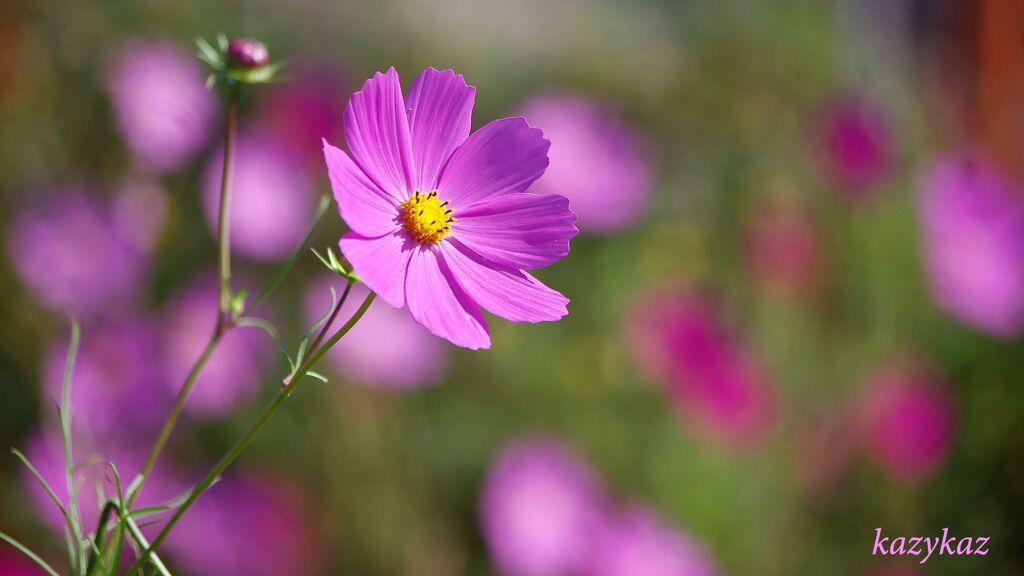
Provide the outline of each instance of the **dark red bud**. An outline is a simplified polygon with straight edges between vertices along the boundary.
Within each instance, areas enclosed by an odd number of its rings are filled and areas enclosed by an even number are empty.
[[[269,61],[269,53],[263,43],[250,39],[238,38],[230,41],[228,46],[227,57],[229,66],[233,68],[244,69],[248,69],[255,68],[267,65]]]

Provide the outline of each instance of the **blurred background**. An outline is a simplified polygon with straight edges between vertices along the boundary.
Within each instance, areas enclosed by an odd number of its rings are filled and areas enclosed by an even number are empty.
[[[286,65],[289,82],[244,90],[232,202],[236,285],[258,289],[302,238],[327,182],[319,138],[342,144],[341,114],[348,97],[375,71],[395,65],[406,88],[424,67],[454,68],[477,88],[474,129],[497,117],[523,114],[552,141],[550,169],[530,191],[567,195],[581,227],[568,258],[538,275],[573,301],[567,319],[538,326],[492,321],[493,348],[483,353],[454,349],[380,301],[322,367],[332,381],[304,385],[232,470],[194,507],[164,548],[175,574],[278,575],[282,574],[579,576],[1024,574],[1024,183],[1024,3],[1015,1],[801,0],[774,2],[399,0],[203,2],[174,0],[57,2],[0,3],[0,379],[0,447],[19,447],[57,485],[62,477],[55,407],[72,314],[84,327],[73,393],[76,452],[83,463],[85,521],[96,522],[95,488],[112,482],[95,456],[115,462],[125,478],[136,473],[188,368],[212,330],[216,307],[214,227],[224,105],[194,54],[194,37],[224,33],[261,39]],[[279,327],[277,342],[258,330],[234,330],[215,353],[142,500],[152,504],[173,497],[201,477],[273,396],[288,368],[277,347],[292,351],[307,326],[328,308],[333,280],[311,256],[302,256],[295,272],[256,314]],[[60,517],[12,455],[0,456],[0,527],[63,567]],[[988,556],[884,558],[870,554],[878,526],[889,536],[991,537]],[[332,206],[312,242],[318,249],[334,246],[345,227]],[[8,548],[1,548],[0,575],[36,574]]]

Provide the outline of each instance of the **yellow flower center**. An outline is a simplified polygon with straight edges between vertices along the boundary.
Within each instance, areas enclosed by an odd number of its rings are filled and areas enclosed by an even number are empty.
[[[448,235],[455,218],[451,216],[452,210],[448,207],[449,201],[441,202],[436,190],[424,195],[417,190],[414,195],[401,204],[403,225],[417,241],[426,244],[435,244]]]

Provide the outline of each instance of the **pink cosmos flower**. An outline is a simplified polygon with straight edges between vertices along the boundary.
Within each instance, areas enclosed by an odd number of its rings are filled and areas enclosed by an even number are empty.
[[[625,326],[625,337],[637,365],[642,372],[663,384],[687,426],[699,435],[735,448],[750,448],[764,440],[774,426],[776,419],[774,395],[767,377],[746,350],[731,338],[720,324],[709,303],[682,289],[651,294],[635,308]]]
[[[646,213],[651,196],[654,177],[648,143],[616,110],[583,95],[571,93],[546,93],[531,97],[519,109],[551,139],[550,167],[533,188],[539,193],[556,193],[569,197],[572,209],[579,217],[578,225],[584,233],[610,233],[623,230],[637,223]]]
[[[165,386],[160,361],[158,331],[149,321],[139,319],[100,324],[92,323],[86,325],[74,368],[71,402],[74,411],[73,428],[106,447],[145,447],[155,439],[156,433],[171,404],[171,398]],[[43,404],[47,407],[58,406],[61,397],[67,350],[67,340],[52,344],[46,355],[43,367]]]
[[[606,523],[600,532],[589,558],[589,566],[583,573],[587,576],[713,576],[717,571],[714,564],[704,549],[687,535],[666,524],[652,512],[642,507],[633,507],[624,511]]]
[[[11,224],[8,239],[8,252],[15,271],[37,300],[47,308],[69,312],[82,317],[101,315],[132,300],[145,280],[148,266],[142,254],[120,229],[110,207],[86,187],[65,187],[44,201],[19,213]]]
[[[581,573],[593,548],[595,536],[603,521],[606,497],[596,474],[588,465],[559,442],[548,439],[520,439],[506,447],[488,472],[480,501],[480,522],[484,538],[496,566],[507,576],[561,576]]]
[[[129,148],[142,165],[155,172],[162,173],[177,169],[202,146],[210,132],[211,121],[217,109],[215,95],[205,87],[204,76],[197,59],[170,41],[150,42],[134,41],[125,45],[110,71],[107,83],[116,114],[117,124]]]
[[[324,150],[331,183],[341,216],[352,230],[340,240],[341,249],[365,284],[395,309],[407,306],[415,319],[433,333],[463,347],[475,349],[490,347],[490,335],[480,307],[513,322],[555,321],[566,315],[568,299],[524,271],[552,264],[568,254],[570,240],[577,232],[567,199],[561,196],[528,194],[524,191],[545,172],[549,142],[522,117],[498,119],[469,135],[475,90],[451,70],[426,69],[415,81],[405,99],[394,67],[386,73],[376,73],[350,100],[344,114],[345,137],[352,157],[324,141]]]
[[[844,193],[854,199],[863,199],[869,196],[875,186],[889,174],[893,161],[892,145],[888,122],[883,112],[864,99],[850,95],[845,95],[828,102],[819,121],[816,145],[819,150],[823,173]]]
[[[261,260],[278,260],[289,254],[301,240],[308,229],[316,204],[316,192],[302,163],[295,153],[269,134],[258,132],[244,132],[239,134],[235,150],[231,182],[230,231],[232,248],[245,256]],[[219,150],[211,156],[204,173],[202,183],[204,215],[210,230],[215,235],[218,221],[223,150]]]
[[[943,157],[926,168],[918,182],[918,209],[920,215],[924,257],[932,294],[938,306],[961,321],[996,337],[1011,338],[1019,334],[1024,324],[1024,200],[1021,189],[997,166],[978,153],[964,152]]]
[[[870,378],[861,400],[859,429],[864,447],[885,472],[898,480],[908,483],[919,482],[931,476],[947,458],[953,442],[956,406],[939,379],[929,367],[910,363],[897,363],[888,366]]]
[[[272,342],[267,334],[257,328],[235,328],[225,335],[205,365],[185,406],[187,412],[200,417],[216,417],[249,400],[258,392],[267,363],[272,360]],[[188,372],[212,334],[216,321],[218,294],[216,279],[203,278],[187,286],[174,297],[165,312],[164,330],[162,351],[171,394],[177,394]],[[236,279],[233,283],[236,289],[244,285]]]
[[[361,383],[394,390],[406,390],[420,388],[436,383],[445,371],[451,347],[444,341],[435,337],[413,319],[409,312],[384,306],[371,308],[352,330],[351,334],[333,347],[326,355],[326,361],[340,373]],[[305,318],[311,324],[323,315],[330,306],[330,287],[334,287],[339,298],[344,288],[344,282],[334,274],[315,280],[307,290],[304,302]],[[351,315],[368,293],[365,286],[355,283],[340,316]]]
[[[299,489],[283,478],[254,473],[226,474],[221,482],[211,488],[182,519],[181,523],[171,532],[166,544],[169,557],[194,574],[216,574],[224,576],[279,576],[287,574],[320,574],[321,554],[314,528],[305,509],[306,503]]]

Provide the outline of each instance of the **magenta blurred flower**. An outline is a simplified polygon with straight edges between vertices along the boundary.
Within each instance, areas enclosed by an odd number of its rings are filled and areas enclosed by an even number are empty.
[[[316,193],[307,174],[296,156],[277,139],[263,133],[243,133],[237,138],[231,184],[231,245],[237,252],[258,260],[274,260],[286,257],[303,238],[312,220],[316,202]],[[202,182],[204,214],[211,231],[215,233],[218,220],[223,150],[212,155],[204,172]]]
[[[268,335],[256,328],[235,328],[224,336],[201,372],[185,406],[185,410],[197,416],[219,416],[252,398],[258,392],[262,379],[262,372],[272,358],[273,346]],[[212,335],[216,322],[218,306],[218,291],[215,279],[204,277],[181,290],[173,299],[164,314],[163,350],[168,384],[173,394],[177,394],[190,369]],[[235,279],[236,290],[240,283]]]
[[[871,377],[865,386],[860,404],[859,428],[864,448],[886,473],[898,480],[909,483],[915,483],[926,479],[936,472],[948,457],[953,441],[955,418],[955,405],[939,378],[927,367],[910,363],[896,363],[883,369]]]
[[[653,183],[653,172],[649,146],[642,136],[615,111],[583,95],[570,93],[547,93],[531,97],[520,107],[521,113],[542,130],[551,142],[550,165],[544,175],[534,186],[535,192],[543,194],[560,194],[569,198],[572,210],[579,216],[579,228],[586,233],[610,233],[630,227],[643,217],[648,209]]]
[[[34,562],[30,560],[23,554],[12,547],[5,544],[0,547],[0,574],[7,576],[39,576],[45,573]]]
[[[547,168],[548,141],[521,117],[496,120],[469,135],[475,88],[466,85],[461,75],[427,69],[415,81],[404,100],[397,72],[392,67],[386,74],[376,73],[350,100],[345,112],[345,134],[353,158],[324,141],[324,150],[332,186],[342,218],[352,230],[341,239],[341,249],[365,284],[395,309],[407,305],[414,318],[436,335],[465,348],[489,348],[490,336],[480,307],[513,322],[556,321],[567,314],[567,299],[523,270],[551,265],[569,253],[569,241],[576,233],[575,218],[564,197],[523,193]]]
[[[1024,204],[1023,191],[990,161],[976,153],[964,152],[943,157],[928,166],[920,176],[918,186],[918,205],[921,222],[924,258],[933,296],[938,306],[964,323],[995,336],[1009,338],[1019,334],[1024,323]]]
[[[128,242],[144,253],[151,253],[155,248],[163,231],[168,210],[166,193],[156,182],[138,179],[133,179],[122,183],[118,190],[112,207],[114,224]]]
[[[632,508],[626,510],[604,525],[593,547],[588,567],[584,572],[585,576],[711,576],[717,573],[714,563],[702,547],[689,536],[667,525],[650,511],[642,508]]]
[[[625,339],[640,371],[665,385],[684,421],[694,432],[737,448],[749,447],[760,442],[768,435],[776,420],[773,396],[766,376],[758,369],[748,353],[729,338],[710,308],[710,304],[681,289],[650,294],[632,311],[625,324]]]
[[[449,351],[448,345],[428,332],[424,327],[416,323],[408,311],[384,307],[372,307],[352,330],[350,334],[331,349],[325,358],[338,373],[366,384],[399,390],[418,388],[436,383],[447,367]],[[339,299],[344,289],[344,281],[333,275],[325,276],[310,284],[304,300],[305,318],[310,325],[327,312],[331,304],[330,288],[334,287]],[[352,314],[369,292],[362,284],[355,284],[339,316],[344,318]]]
[[[826,103],[817,124],[817,138],[815,144],[818,149],[823,172],[843,192],[853,198],[865,198],[873,191],[873,187],[889,175],[893,162],[893,146],[888,119],[884,113],[862,97],[850,95],[842,95]]]
[[[790,296],[800,296],[812,291],[821,282],[823,259],[820,236],[813,222],[799,208],[779,205],[759,210],[749,225],[745,241],[746,262],[752,276],[765,288]]]
[[[606,503],[599,481],[590,467],[557,441],[544,439],[528,439],[514,442],[505,448],[489,470],[480,499],[480,522],[484,538],[493,560],[501,573],[507,576],[561,576],[581,573],[594,550],[594,538],[603,520]]]
[[[157,328],[144,320],[125,320],[115,323],[85,327],[72,376],[73,428],[103,447],[147,447],[155,438],[156,432],[170,407],[170,396],[167,392],[159,359],[160,349]],[[67,340],[52,345],[46,355],[43,367],[44,406],[60,405],[67,351]]]
[[[117,483],[106,462],[112,462],[116,467],[124,490],[141,469],[146,453],[141,451],[105,448],[100,449],[76,436],[73,444],[76,467],[76,480],[79,484],[78,499],[82,522],[87,532],[94,531],[98,524],[101,508],[98,492],[102,491],[107,498],[117,498]],[[69,503],[63,449],[60,437],[56,432],[40,431],[29,437],[24,452],[64,505]],[[159,505],[178,497],[188,486],[175,475],[158,466],[150,476],[136,503],[138,508]],[[63,534],[67,522],[52,500],[26,468],[22,474],[22,483],[42,521],[58,534]]]
[[[147,266],[140,253],[122,233],[108,206],[81,188],[65,188],[46,201],[17,214],[11,225],[8,242],[9,255],[14,269],[39,303],[46,307],[83,316],[89,316],[126,305],[145,278]]]
[[[288,69],[292,81],[268,85],[261,92],[264,96],[259,103],[257,113],[260,123],[265,126],[291,150],[296,151],[304,161],[316,162],[318,167],[323,163],[322,142],[324,138],[332,139],[338,134],[342,119],[338,102],[343,101],[343,80],[331,70],[308,66],[289,64]]]
[[[207,491],[170,534],[166,542],[166,549],[178,564],[195,574],[216,574],[222,576],[274,576],[319,573],[320,556],[317,538],[298,487],[290,484],[282,478],[250,474],[228,475]]]
[[[206,89],[204,75],[197,61],[190,53],[167,41],[149,42],[134,41],[124,45],[109,74],[107,85],[112,98],[118,126],[131,151],[142,165],[160,174],[177,169],[202,146],[210,132],[211,122],[216,111],[215,95]]]

